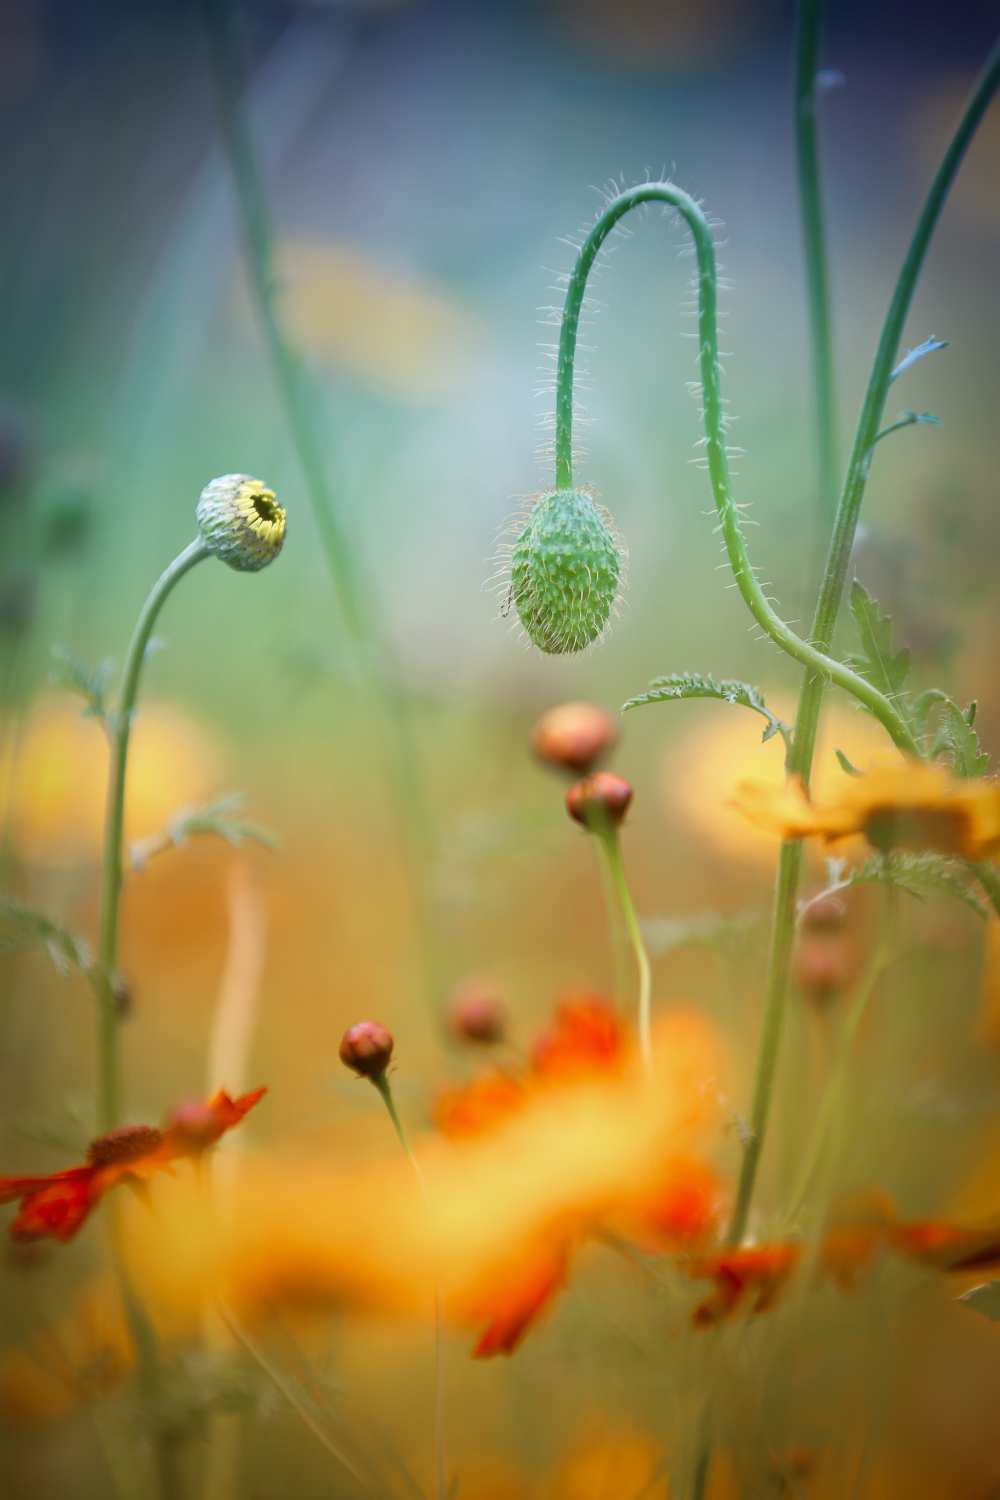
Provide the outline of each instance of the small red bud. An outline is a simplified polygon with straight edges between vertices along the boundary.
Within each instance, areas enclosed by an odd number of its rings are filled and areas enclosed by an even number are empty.
[[[847,917],[847,903],[840,897],[831,893],[809,904],[802,916],[802,927],[810,931],[832,931],[843,927]]]
[[[502,1040],[505,1031],[506,1009],[503,998],[497,989],[484,982],[473,980],[462,985],[454,992],[449,1003],[449,1019],[452,1032],[462,1040],[478,1044],[491,1044]]]
[[[532,747],[539,760],[556,767],[576,772],[588,772],[617,743],[618,727],[613,717],[600,707],[585,701],[573,701],[553,707],[540,717],[532,731]]]
[[[217,1114],[204,1101],[192,1099],[181,1102],[171,1109],[167,1123],[171,1138],[177,1149],[195,1155],[215,1144],[223,1133],[224,1129]]]
[[[381,1077],[387,1069],[394,1046],[394,1040],[389,1030],[378,1021],[362,1021],[345,1030],[339,1049],[339,1057],[344,1064],[359,1075],[373,1080]]]
[[[609,772],[597,772],[571,785],[567,792],[565,799],[567,810],[571,818],[587,827],[600,828],[602,824],[616,826],[620,825],[633,798],[633,789],[630,783],[621,777]]]
[[[857,962],[854,946],[835,931],[821,929],[803,936],[796,948],[793,963],[795,981],[803,994],[820,1003],[828,1001],[849,987],[856,977]]]

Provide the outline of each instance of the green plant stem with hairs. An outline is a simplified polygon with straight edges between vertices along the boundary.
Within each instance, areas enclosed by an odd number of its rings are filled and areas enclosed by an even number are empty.
[[[367,585],[359,573],[337,507],[315,421],[307,373],[282,324],[276,301],[278,279],[273,250],[274,237],[263,181],[242,102],[243,86],[236,15],[231,0],[201,0],[223,135],[243,231],[246,267],[256,312],[273,375],[305,482],[305,486],[338,607],[347,629],[353,663],[390,732],[384,739],[397,813],[407,846],[410,891],[415,914],[416,944],[423,965],[425,997],[437,1016],[436,994],[443,988],[431,936],[434,924],[426,903],[424,875],[433,851],[432,823],[404,704],[387,669],[387,644],[379,635]]]
[[[810,331],[815,436],[820,518],[826,525],[833,522],[837,496],[837,440],[835,386],[828,269],[817,145],[817,69],[823,0],[802,0],[797,17],[794,115],[800,219],[805,265]]]
[[[446,1477],[444,1426],[444,1399],[442,1321],[439,1289],[435,1283],[433,1313],[434,1325],[434,1500],[447,1500],[449,1493]],[[388,1078],[384,1072],[370,1079],[382,1099],[401,1147],[414,1173],[425,1209],[429,1211],[429,1204],[426,1181],[422,1168],[412,1149],[397,1109]]]
[[[127,649],[118,704],[108,723],[111,756],[104,831],[100,931],[97,961],[93,975],[97,1006],[97,1125],[102,1134],[119,1124],[121,1109],[121,1085],[118,1040],[120,1018],[116,990],[120,901],[124,869],[123,846],[124,812],[128,754],[143,664],[154,626],[164,603],[182,577],[211,553],[199,538],[188,545],[161,574],[143,605]]]
[[[798,636],[776,613],[751,565],[742,528],[740,509],[733,499],[726,442],[718,348],[716,259],[711,230],[699,205],[686,192],[669,182],[652,182],[619,193],[607,205],[581,247],[566,292],[558,351],[555,421],[555,480],[557,490],[573,488],[572,446],[574,373],[578,330],[589,274],[605,240],[622,218],[636,208],[648,203],[666,204],[678,210],[692,235],[697,259],[699,364],[701,376],[705,449],[710,480],[726,553],[739,591],[758,624],[779,647],[823,679],[833,681],[862,703],[883,725],[901,750],[917,755],[918,748],[911,729],[891,701],[857,673]]]
[[[640,1055],[644,1069],[649,1073],[652,1067],[651,1004],[651,971],[650,962],[624,868],[617,828],[603,820],[594,819],[589,825],[598,845],[601,861],[608,883],[615,898],[635,960],[638,978],[637,1027]]]

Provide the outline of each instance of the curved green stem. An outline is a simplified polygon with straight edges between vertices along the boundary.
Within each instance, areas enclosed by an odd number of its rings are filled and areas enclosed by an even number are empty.
[[[815,436],[821,518],[831,523],[836,509],[837,483],[835,389],[828,271],[817,147],[817,73],[822,0],[802,0],[798,10],[794,114],[801,230],[804,252],[811,340]]]
[[[637,1029],[641,1061],[647,1073],[652,1067],[651,1006],[651,971],[649,958],[625,873],[617,830],[614,826],[604,827],[594,826],[594,831],[608,877],[617,899],[627,934],[634,954],[638,975],[638,1008]]]
[[[155,622],[169,594],[184,575],[210,553],[199,538],[182,551],[157,580],[140,613],[127,650],[118,705],[112,720],[108,724],[111,751],[103,849],[100,937],[95,977],[98,1004],[97,1063],[97,1126],[102,1133],[112,1129],[120,1121],[121,1089],[117,1040],[119,1019],[115,990],[120,900],[123,877],[123,835],[125,791],[128,751],[143,663]]]
[[[823,678],[835,682],[870,710],[902,750],[915,755],[919,750],[909,727],[889,699],[858,674],[797,635],[775,612],[750,562],[742,529],[739,508],[733,498],[726,444],[717,333],[717,273],[712,232],[700,207],[686,192],[667,182],[646,183],[617,195],[606,207],[581,247],[567,289],[559,344],[555,420],[556,488],[572,488],[572,434],[575,355],[579,325],[588,277],[601,246],[623,216],[642,204],[654,202],[670,205],[680,213],[692,235],[697,259],[699,363],[701,376],[706,458],[712,490],[728,560],[741,595],[759,625],[778,647]]]
[[[903,327],[930,239],[952,182],[974,132],[1000,82],[1000,44],[990,56],[927,196],[887,314],[865,397],[838,511],[810,638],[824,654],[830,647],[841,602],[866,480]],[[788,988],[788,974],[802,855],[798,842],[785,842],[780,853],[762,1035],[755,1076],[751,1121],[752,1135],[743,1158],[734,1211],[728,1234],[729,1243],[739,1243],[745,1231],[768,1121]],[[808,785],[827,673],[808,671],[803,685],[787,769]]]

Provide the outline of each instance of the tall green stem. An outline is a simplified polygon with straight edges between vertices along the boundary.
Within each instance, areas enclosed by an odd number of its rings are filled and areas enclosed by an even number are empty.
[[[624,868],[617,829],[612,827],[593,827],[607,875],[618,902],[624,924],[634,955],[638,976],[638,1022],[637,1027],[640,1055],[647,1073],[652,1066],[651,1007],[651,972],[649,959]]]
[[[835,388],[828,269],[817,145],[817,74],[822,0],[802,0],[798,10],[794,115],[801,229],[804,252],[810,331],[815,437],[819,487],[819,515],[824,523],[832,523],[836,506],[837,484]]]
[[[934,228],[967,147],[1000,81],[1000,44],[992,52],[929,191],[902,268],[884,324],[862,408],[836,520],[810,638],[822,653],[829,651],[842,598],[871,459],[905,321]],[[788,971],[802,854],[797,843],[785,842],[780,854],[764,1023],[756,1072],[751,1119],[753,1136],[744,1156],[729,1237],[734,1244],[744,1235],[768,1120],[788,986]],[[824,674],[808,671],[802,687],[788,770],[809,784],[825,680]]]
[[[123,831],[127,759],[142,667],[154,625],[165,601],[180,579],[210,552],[199,538],[188,545],[160,576],[146,600],[136,624],[127,650],[117,710],[108,725],[111,751],[103,849],[101,915],[98,957],[95,975],[97,996],[97,1118],[99,1131],[106,1132],[118,1125],[121,1105],[121,1087],[118,1048],[119,1011],[115,993],[120,902],[123,877]]]
[[[733,575],[744,601],[763,630],[779,647],[825,680],[830,679],[866,706],[882,723],[896,744],[903,750],[916,755],[917,746],[910,729],[890,700],[854,671],[798,636],[778,615],[764,591],[749,560],[738,504],[733,499],[726,443],[717,332],[717,273],[712,232],[700,207],[687,193],[668,182],[645,183],[618,195],[610,201],[582,245],[567,288],[558,352],[555,421],[555,487],[572,488],[573,391],[576,344],[588,277],[604,241],[627,212],[650,202],[669,204],[681,214],[693,238],[697,263],[699,356],[706,460],[722,536]]]

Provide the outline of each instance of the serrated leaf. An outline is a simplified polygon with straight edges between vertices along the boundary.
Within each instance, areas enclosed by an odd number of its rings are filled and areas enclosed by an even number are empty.
[[[956,1299],[974,1311],[992,1321],[1000,1321],[1000,1281],[996,1280],[972,1287]]]
[[[982,749],[974,724],[977,708],[975,699],[964,711],[951,699],[942,693],[933,700],[941,715],[940,723],[928,753],[933,760],[946,754],[959,777],[973,778],[985,775],[989,765],[989,754]]]
[[[236,847],[247,841],[252,841],[272,850],[276,847],[276,839],[268,830],[252,822],[232,816],[243,804],[243,795],[236,792],[204,806],[180,809],[166,829],[132,845],[130,851],[130,863],[137,872],[144,869],[150,858],[169,849],[182,846],[193,835],[216,835]]]
[[[761,715],[768,722],[761,739],[765,742],[780,733],[787,748],[790,744],[791,729],[768,708],[759,689],[743,681],[714,678],[707,674],[679,673],[654,678],[646,692],[629,699],[623,706],[623,712],[635,707],[654,703],[685,699],[713,699],[743,706]]]
[[[928,355],[949,347],[948,342],[930,336],[920,344],[908,351],[899,362],[892,372],[890,379],[890,384]]]
[[[946,894],[961,901],[984,920],[989,913],[969,884],[967,867],[959,861],[940,854],[895,852],[888,855],[876,855],[851,872],[841,884],[840,889],[867,883],[890,883],[919,900],[935,894]]]
[[[91,956],[86,943],[42,913],[13,899],[0,897],[0,920],[6,920],[11,930],[0,941],[0,945],[10,948],[35,942],[45,948],[56,968],[64,974],[72,967],[86,973],[91,969]]]
[[[910,654],[908,649],[895,650],[892,638],[892,619],[856,578],[850,591],[850,609],[858,628],[861,652],[846,658],[849,664],[890,699],[897,699],[901,693],[910,668]]]
[[[113,663],[108,659],[101,661],[93,668],[89,668],[66,647],[60,645],[52,648],[51,654],[57,665],[58,674],[63,684],[84,698],[86,704],[82,714],[105,720],[109,717],[106,699],[107,688],[113,671]]]

